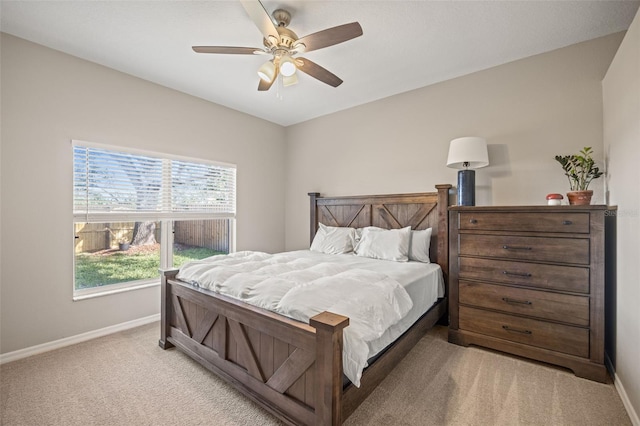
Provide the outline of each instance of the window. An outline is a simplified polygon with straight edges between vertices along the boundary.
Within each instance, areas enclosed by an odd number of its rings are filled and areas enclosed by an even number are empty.
[[[159,268],[179,267],[184,262],[233,251],[233,238],[235,225],[236,169],[233,165],[132,150],[125,148],[73,141],[74,283],[74,299],[80,299],[95,295],[154,285],[159,282]]]

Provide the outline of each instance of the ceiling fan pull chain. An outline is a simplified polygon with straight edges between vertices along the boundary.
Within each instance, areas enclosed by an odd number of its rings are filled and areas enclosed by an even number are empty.
[[[278,75],[279,76],[276,76],[277,81],[276,82],[276,98],[281,101],[285,100],[284,99],[282,78]]]

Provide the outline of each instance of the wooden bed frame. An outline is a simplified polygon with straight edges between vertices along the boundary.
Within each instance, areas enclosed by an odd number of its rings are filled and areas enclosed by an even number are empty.
[[[383,352],[363,373],[359,389],[351,384],[343,386],[342,354],[343,330],[349,323],[349,318],[328,312],[317,315],[306,324],[204,289],[176,280],[177,269],[162,271],[161,296],[161,334],[159,345],[164,349],[175,346],[286,423],[300,425],[338,425],[352,413],[417,342],[447,311],[447,298],[442,298],[404,334]],[[410,226],[414,229],[433,228],[430,259],[441,265],[446,282],[448,267],[448,192],[452,185],[436,185],[437,192],[412,194],[323,198],[317,193],[310,193],[311,207],[311,240],[319,223],[334,226],[362,227],[371,225],[390,229]]]

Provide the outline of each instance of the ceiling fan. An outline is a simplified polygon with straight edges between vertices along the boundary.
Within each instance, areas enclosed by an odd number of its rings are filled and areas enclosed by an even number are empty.
[[[198,53],[227,54],[259,54],[272,55],[271,59],[266,62],[258,69],[259,80],[258,91],[268,91],[279,75],[282,75],[283,86],[289,86],[297,83],[296,70],[301,71],[333,87],[339,86],[343,81],[337,76],[321,66],[305,58],[296,55],[341,43],[357,37],[364,34],[358,21],[326,29],[300,38],[291,30],[287,28],[291,19],[290,12],[279,8],[273,12],[273,20],[259,0],[249,0],[240,2],[247,13],[263,35],[264,48],[220,46],[192,46],[193,50]]]

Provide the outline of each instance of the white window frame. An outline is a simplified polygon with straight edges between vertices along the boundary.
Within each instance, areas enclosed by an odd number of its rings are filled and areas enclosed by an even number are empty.
[[[93,148],[115,152],[152,157],[164,160],[185,162],[206,165],[219,166],[234,170],[233,180],[234,184],[232,211],[217,213],[198,211],[190,211],[172,212],[163,204],[162,211],[145,214],[144,219],[159,222],[160,226],[160,269],[173,269],[173,237],[172,227],[174,221],[195,220],[225,219],[229,220],[229,253],[235,252],[236,226],[235,204],[237,195],[235,171],[237,165],[228,163],[179,156],[118,146],[75,140],[71,140],[72,152],[76,146],[88,148]],[[131,281],[83,289],[75,289],[75,244],[72,244],[73,260],[73,277],[72,284],[74,301],[156,286],[160,285],[160,276],[149,279]],[[126,213],[92,213],[87,206],[87,212],[74,211],[72,227],[73,237],[72,242],[75,238],[75,223],[90,222],[97,223],[115,221],[129,222],[140,221],[144,218]],[[171,185],[164,173],[163,187]]]

